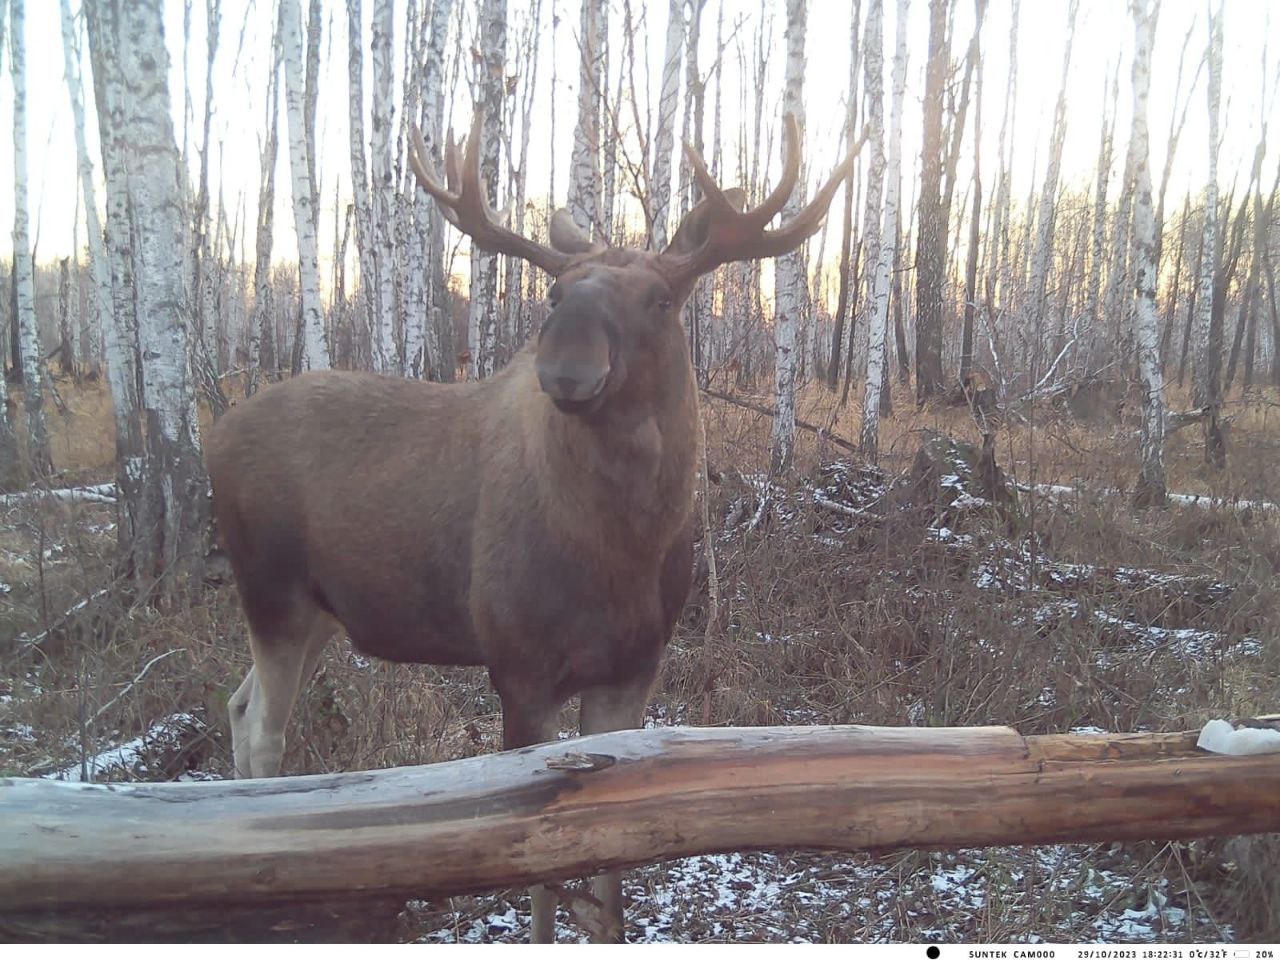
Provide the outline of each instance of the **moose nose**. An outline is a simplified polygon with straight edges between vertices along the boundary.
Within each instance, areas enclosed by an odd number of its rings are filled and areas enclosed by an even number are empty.
[[[595,367],[587,368],[541,368],[537,369],[541,389],[554,400],[576,403],[590,400],[599,394],[604,387],[609,371],[607,367],[602,371]]]

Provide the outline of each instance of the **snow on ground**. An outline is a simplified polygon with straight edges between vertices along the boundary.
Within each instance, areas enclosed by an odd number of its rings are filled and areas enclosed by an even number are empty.
[[[156,756],[169,757],[181,751],[182,745],[195,732],[203,731],[205,723],[191,713],[176,713],[156,721],[144,733],[127,741],[47,774],[44,778],[78,782],[83,780],[100,781],[105,779],[120,780],[147,780],[150,765]]]
[[[971,940],[996,933],[1031,942],[1140,942],[1232,939],[1231,928],[1216,926],[1203,910],[1172,894],[1165,880],[1148,881],[1138,861],[1081,846],[1058,845],[875,857],[730,853],[687,858],[629,871],[623,880],[629,900],[627,930],[630,941],[653,943],[724,942],[878,942]],[[410,915],[430,928],[420,942],[520,942],[528,939],[528,901],[513,890],[497,896],[410,903]],[[560,912],[559,939],[581,941],[583,936]]]

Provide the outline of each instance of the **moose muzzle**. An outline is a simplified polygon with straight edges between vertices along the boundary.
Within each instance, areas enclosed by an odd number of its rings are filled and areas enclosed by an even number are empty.
[[[544,325],[540,336],[535,365],[540,387],[563,413],[587,413],[599,405],[609,381],[612,368],[612,345],[607,323],[598,298],[588,289],[574,288],[552,312]]]

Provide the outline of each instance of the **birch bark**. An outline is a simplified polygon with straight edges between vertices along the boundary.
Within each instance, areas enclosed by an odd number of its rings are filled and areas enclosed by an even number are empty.
[[[300,293],[302,304],[303,367],[311,369],[328,369],[331,365],[320,297],[314,190],[309,160],[310,151],[304,113],[304,83],[302,57],[302,33],[298,0],[281,0],[282,50],[285,72],[285,102],[289,130],[292,197],[299,258]]]
[[[580,58],[577,125],[575,129],[570,169],[568,208],[576,224],[593,238],[601,239],[603,220],[601,211],[600,128],[600,107],[603,94],[604,34],[606,29],[607,7],[605,0],[581,0]]]
[[[868,331],[868,351],[866,385],[863,396],[863,418],[861,436],[862,455],[870,464],[878,461],[878,435],[882,393],[886,382],[886,341],[892,265],[896,262],[899,221],[902,145],[902,118],[905,93],[907,58],[907,25],[909,0],[897,0],[895,54],[892,72],[892,94],[887,181],[884,203],[884,223],[871,286],[871,310]]]
[[[27,126],[24,0],[9,0],[10,67],[14,98],[13,112],[14,186],[13,273],[15,315],[11,321],[17,326],[20,344],[24,407],[27,424],[28,468],[37,476],[43,476],[52,470],[46,419],[43,404],[44,381],[43,352],[40,345],[34,299],[34,274],[28,224]]]
[[[797,331],[804,302],[806,284],[803,252],[797,249],[776,258],[775,374],[776,414],[773,421],[771,440],[771,458],[773,471],[780,472],[790,469],[793,461],[795,433],[796,349]],[[804,108],[803,89],[807,19],[806,0],[787,0],[786,63],[783,112],[794,116],[802,132],[804,128]],[[794,217],[801,207],[800,190],[794,190],[783,210],[784,222]],[[802,171],[798,183],[806,182]]]
[[[484,109],[480,151],[480,180],[485,193],[496,205],[502,133],[501,127],[504,113],[507,0],[484,0],[480,14],[481,60],[477,101]],[[493,373],[496,336],[498,268],[496,256],[473,246],[471,254],[471,278],[468,331],[468,345],[471,358],[469,373],[471,379],[486,379]]]
[[[1150,9],[1146,0],[1131,0],[1130,8],[1135,22],[1135,48],[1132,74],[1134,98],[1132,149],[1135,156],[1137,185],[1134,218],[1134,250],[1137,305],[1135,337],[1143,396],[1143,422],[1141,442],[1141,471],[1135,491],[1137,505],[1161,504],[1166,500],[1166,483],[1163,459],[1164,429],[1163,373],[1159,356],[1158,323],[1155,294],[1158,265],[1156,255],[1156,228],[1149,154],[1148,109],[1153,38],[1159,7],[1158,0]]]
[[[388,373],[396,367],[394,328],[394,254],[393,233],[396,220],[396,188],[393,165],[394,106],[393,101],[393,5],[391,0],[374,0],[370,47],[373,70],[373,92],[371,108],[371,156],[372,178],[370,189],[374,254],[375,268],[371,283],[375,284],[373,320],[373,357],[375,370]]]

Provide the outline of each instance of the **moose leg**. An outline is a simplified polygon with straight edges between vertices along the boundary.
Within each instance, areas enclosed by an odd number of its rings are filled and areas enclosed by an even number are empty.
[[[317,612],[306,619],[302,630],[281,636],[263,637],[251,629],[250,642],[254,665],[229,701],[236,777],[272,777],[278,775],[284,751],[284,731],[290,714],[304,683],[314,672],[323,649],[336,630],[333,620],[324,614]]]
[[[580,732],[584,735],[638,728],[643,725],[644,712],[653,680],[653,674],[647,675],[619,685],[594,687],[583,691],[581,695]],[[621,872],[614,870],[596,877],[592,882],[592,893],[602,904],[602,915],[597,927],[600,932],[592,936],[593,942],[625,942],[624,909],[621,884]]]
[[[506,750],[557,740],[559,730],[558,717],[562,704],[546,702],[536,704],[518,703],[503,695],[503,745]],[[555,920],[557,897],[554,890],[542,885],[530,886],[531,908],[531,943],[555,943]]]
[[[243,680],[228,702],[228,708],[232,739],[235,776],[241,779],[252,777],[252,767],[250,759],[250,736],[247,718],[248,710],[256,684],[256,671],[252,665]]]

